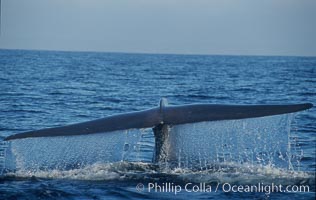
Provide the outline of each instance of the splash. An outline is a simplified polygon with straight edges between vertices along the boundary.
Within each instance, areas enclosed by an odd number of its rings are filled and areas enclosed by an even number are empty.
[[[154,148],[154,137],[151,129],[117,131],[104,134],[98,134],[62,137],[40,138],[31,138],[2,142],[0,149],[0,168],[9,171],[5,176],[56,178],[91,180],[106,180],[132,178],[157,177],[157,174],[175,177],[180,179],[201,180],[203,176],[207,181],[232,179],[237,177],[239,181],[245,176],[249,177],[245,181],[259,179],[265,176],[283,178],[290,176],[310,180],[310,176],[300,171],[291,163],[296,163],[298,158],[292,148],[293,142],[291,138],[290,125],[293,115],[284,115],[238,120],[207,122],[179,125],[170,127],[170,133],[166,139],[167,162],[159,165],[151,164]]]
[[[147,130],[129,130],[125,131],[117,131],[104,134],[82,135],[78,136],[39,138],[30,138],[18,140],[14,140],[8,143],[9,147],[6,151],[6,163],[11,163],[12,169],[17,171],[21,170],[32,171],[57,169],[58,170],[68,170],[80,168],[83,168],[98,162],[107,163],[113,163],[123,161],[140,162],[138,161],[147,162],[151,161],[151,155],[143,154],[143,152],[152,152],[153,144],[152,137],[147,136],[152,133]]]
[[[293,155],[292,155],[290,135],[290,124],[293,117],[291,113],[290,115],[284,115],[238,120],[217,121],[188,124],[174,126],[170,128],[170,133],[165,142],[166,151],[168,163],[164,164],[168,167],[208,169],[213,163],[223,163],[228,162],[240,164],[246,164],[250,166],[268,166],[287,169],[294,170],[292,163]]]
[[[6,174],[6,178],[31,179],[35,178],[48,179],[62,179],[69,180],[92,181],[126,181],[149,182],[175,182],[180,184],[193,183],[201,183],[201,182],[209,184],[217,183],[244,184],[258,184],[256,183],[266,184],[299,185],[309,185],[311,191],[315,191],[315,174],[304,172],[298,172],[264,166],[254,166],[250,167],[246,165],[238,165],[235,163],[223,163],[207,170],[196,170],[180,168],[168,169],[162,169],[157,165],[149,163],[137,162],[125,162],[110,163],[96,163],[82,168],[66,170],[57,170],[57,169],[33,171],[21,170]]]
[[[81,180],[98,181],[136,179],[140,179],[144,177],[144,174],[152,174],[157,173],[157,166],[153,165],[149,163],[137,162],[129,162],[119,161],[121,162],[109,163],[95,163],[81,168],[65,170],[52,169],[46,170],[28,171],[30,170],[21,169],[14,172],[7,173],[6,176],[7,177],[32,178],[33,177],[49,179],[60,179]]]

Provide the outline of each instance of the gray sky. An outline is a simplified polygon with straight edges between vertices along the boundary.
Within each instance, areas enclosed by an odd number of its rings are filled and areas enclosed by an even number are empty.
[[[164,53],[248,55],[285,55],[316,56],[316,0],[2,0],[2,23],[0,41],[0,48],[63,50],[90,51]]]

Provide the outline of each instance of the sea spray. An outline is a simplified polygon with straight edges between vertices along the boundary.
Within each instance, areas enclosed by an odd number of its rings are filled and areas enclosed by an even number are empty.
[[[166,140],[168,163],[159,166],[163,168],[178,168],[195,170],[197,169],[201,171],[205,170],[214,169],[218,171],[225,171],[225,168],[232,169],[226,163],[240,164],[244,167],[246,166],[251,167],[255,166],[288,169],[294,170],[292,165],[293,159],[300,156],[293,156],[291,145],[290,124],[292,119],[292,115],[280,115],[267,117],[237,120],[218,121],[210,122],[205,122],[172,126],[170,128],[170,135]],[[97,163],[140,162],[150,162],[153,155],[154,143],[152,129],[147,129],[118,131],[102,134],[94,134],[82,136],[59,137],[43,138],[31,138],[6,142],[6,152],[10,154],[2,157],[5,163],[11,163],[10,168],[19,171],[26,171],[31,172],[57,170],[70,170],[84,168]],[[8,166],[2,165],[2,170]],[[233,170],[238,171],[236,167]]]
[[[291,115],[279,115],[274,116],[237,120],[216,121],[195,123],[194,125],[188,124],[171,126],[169,136],[165,142],[170,148],[167,153],[170,166],[186,168],[198,168],[203,169],[213,164],[227,162],[246,163],[250,165],[269,166],[281,168],[290,168],[292,159],[287,156],[292,155],[289,138],[290,133],[288,130],[290,126],[291,119]]]
[[[119,131],[97,134],[73,136],[67,136],[40,138],[29,138],[18,140],[13,140],[9,142],[11,144],[10,151],[12,152],[12,156],[16,162],[15,167],[16,170],[26,170],[31,171],[56,169],[61,170],[68,170],[82,168],[99,162],[104,163],[112,163],[122,161],[138,161],[149,162],[151,159],[141,157],[142,155],[139,151],[144,148],[149,148],[151,152],[153,147],[149,145],[151,144],[140,136],[145,133],[144,131],[134,130],[129,130],[127,131]],[[142,147],[142,140],[145,140],[145,147]]]

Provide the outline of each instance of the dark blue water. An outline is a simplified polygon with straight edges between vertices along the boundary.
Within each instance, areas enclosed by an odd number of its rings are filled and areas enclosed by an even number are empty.
[[[175,169],[162,168],[151,163],[154,144],[153,136],[150,130],[142,130],[137,132],[119,133],[111,138],[102,135],[89,137],[63,138],[57,141],[46,138],[14,142],[7,144],[14,154],[19,155],[17,162],[18,170],[5,172],[0,179],[0,199],[174,199],[315,199],[315,174],[316,164],[315,160],[316,108],[293,115],[209,124],[197,127],[184,127],[184,136],[183,147],[189,146],[190,134],[193,138],[191,142],[200,148],[215,145],[210,138],[194,139],[194,135],[201,135],[201,128],[225,134],[236,128],[239,143],[251,147],[245,153],[253,153],[255,148],[263,144],[263,148],[272,151],[276,148],[274,141],[281,145],[289,145],[292,153],[286,167],[279,167],[278,162],[263,156],[254,158],[256,163],[249,165],[241,162],[233,163],[240,158],[233,157],[231,153],[238,150],[222,146],[224,151],[216,154],[220,164],[211,166],[199,163],[197,168],[185,165]],[[316,57],[271,57],[249,56],[210,56],[100,53],[0,50],[0,136],[6,136],[21,132],[97,119],[108,115],[141,110],[156,106],[161,97],[166,97],[170,103],[175,105],[191,103],[250,104],[316,103]],[[308,185],[311,192],[239,192],[227,191],[222,186],[226,183],[237,185],[277,184],[288,185]],[[182,188],[181,192],[148,191],[148,186],[152,183],[162,186],[167,183],[171,183]],[[188,182],[190,187],[202,183],[212,186],[212,192],[191,192],[183,190]],[[116,148],[120,162],[112,162],[106,159],[107,148]],[[115,144],[124,140],[125,134],[128,142],[138,148],[126,152]],[[259,129],[258,133],[269,132],[268,139],[261,141],[258,134],[253,141],[248,140],[254,129]],[[143,191],[137,191],[136,187],[141,182],[144,186]],[[195,155],[200,160],[201,152]],[[2,155],[2,159],[11,155]],[[219,191],[214,190],[219,184]]]

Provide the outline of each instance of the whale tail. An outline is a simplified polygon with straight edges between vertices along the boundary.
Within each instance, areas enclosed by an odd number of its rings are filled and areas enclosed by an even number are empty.
[[[159,106],[157,107],[142,111],[115,115],[96,120],[64,126],[20,133],[9,136],[4,139],[5,141],[35,137],[48,137],[61,136],[82,135],[100,133],[104,133],[119,130],[123,130],[135,128],[154,128],[154,130],[159,130],[162,125],[174,125],[207,121],[229,120],[251,118],[283,114],[297,112],[311,108],[313,105],[309,103],[301,104],[275,105],[230,105],[208,104],[196,104],[173,106],[169,106],[166,99],[162,98],[160,101]]]

